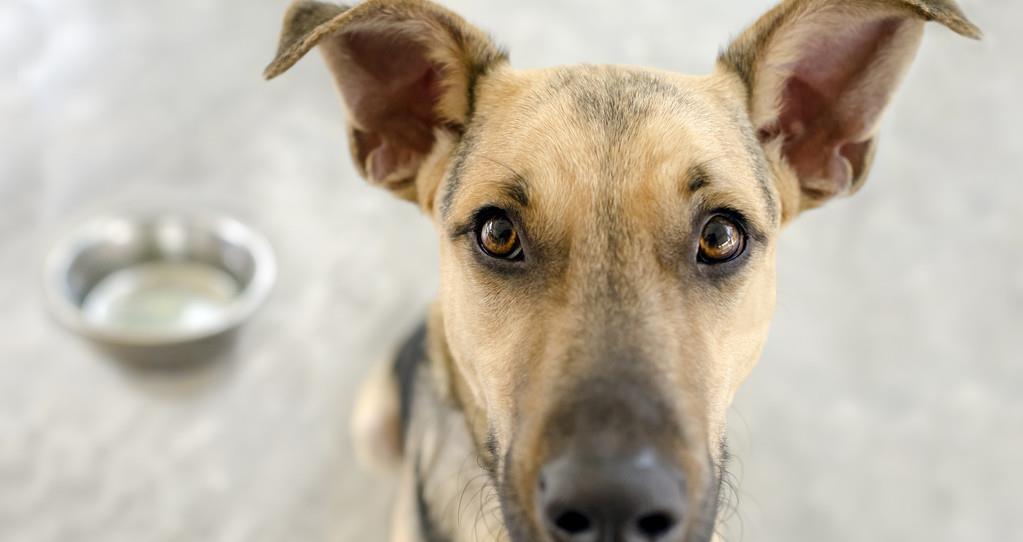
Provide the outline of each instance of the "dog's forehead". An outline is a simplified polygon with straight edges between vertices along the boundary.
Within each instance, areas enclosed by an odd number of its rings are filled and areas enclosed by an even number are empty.
[[[443,191],[442,214],[464,214],[499,193],[517,192],[550,205],[569,205],[571,201],[598,193],[610,198],[632,193],[653,196],[686,192],[685,188],[712,184],[717,196],[760,216],[767,225],[773,222],[778,208],[761,150],[744,111],[743,91],[726,79],[713,76],[694,77],[647,69],[585,65],[532,71],[503,70],[485,77],[477,87],[474,117],[455,156]]]

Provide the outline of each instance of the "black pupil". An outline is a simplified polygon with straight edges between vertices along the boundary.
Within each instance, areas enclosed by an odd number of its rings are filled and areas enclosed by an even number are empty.
[[[707,246],[722,249],[726,248],[732,243],[735,234],[733,226],[721,220],[714,220],[707,224],[704,233],[704,239]]]
[[[514,230],[511,223],[506,219],[500,218],[496,218],[489,221],[485,230],[486,239],[490,242],[487,244],[499,249],[512,248],[509,244],[514,235]]]

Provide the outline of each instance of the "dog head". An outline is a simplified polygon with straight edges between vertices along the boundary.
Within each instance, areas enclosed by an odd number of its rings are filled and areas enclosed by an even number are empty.
[[[422,0],[370,0],[351,9],[302,0],[288,11],[278,57],[266,71],[269,78],[281,74],[314,46],[321,49],[349,114],[351,154],[365,179],[419,205],[433,220],[440,238],[442,282],[433,330],[454,396],[465,411],[480,454],[499,491],[509,533],[514,540],[709,540],[714,526],[727,408],[761,353],[774,306],[776,238],[781,227],[800,212],[859,189],[870,168],[880,116],[919,46],[925,21],[934,20],[965,36],[980,36],[951,0],[788,0],[769,12],[722,52],[713,74],[700,77],[626,67],[582,66],[518,72],[487,36],[444,8]]]

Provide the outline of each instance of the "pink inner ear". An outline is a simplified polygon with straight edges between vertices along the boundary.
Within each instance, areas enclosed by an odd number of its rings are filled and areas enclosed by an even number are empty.
[[[829,197],[845,192],[865,169],[869,146],[868,130],[872,129],[885,106],[894,87],[898,74],[888,73],[900,64],[891,62],[884,55],[899,54],[890,47],[905,19],[895,17],[860,23],[811,34],[811,38],[802,43],[795,64],[784,85],[777,127],[760,130],[763,137],[771,137],[780,131],[785,138],[783,153],[802,181],[804,190],[818,197]]]
[[[391,184],[409,180],[432,147],[435,139],[433,129],[441,123],[434,110],[440,95],[440,67],[429,60],[426,47],[396,29],[390,32],[385,29],[347,31],[342,38],[349,69],[343,70],[339,85],[351,115],[356,137],[354,142],[357,158],[374,180]]]

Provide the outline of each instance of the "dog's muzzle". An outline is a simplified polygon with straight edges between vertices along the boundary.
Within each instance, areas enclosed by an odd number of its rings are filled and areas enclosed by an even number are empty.
[[[649,379],[628,374],[614,378],[592,379],[580,384],[575,393],[567,393],[548,419],[543,439],[546,444],[536,476],[534,510],[541,531],[554,542],[678,542],[694,539],[686,533],[697,518],[689,518],[687,480],[679,461],[680,451],[686,445],[670,407]]]

